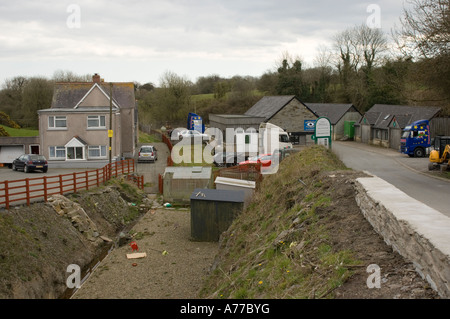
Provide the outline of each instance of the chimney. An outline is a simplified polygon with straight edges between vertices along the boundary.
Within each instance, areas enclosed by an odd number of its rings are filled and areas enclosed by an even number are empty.
[[[101,81],[100,75],[96,73],[95,73],[92,78],[94,83],[100,83]]]

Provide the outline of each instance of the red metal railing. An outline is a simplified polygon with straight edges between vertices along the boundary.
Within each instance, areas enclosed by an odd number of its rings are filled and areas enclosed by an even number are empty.
[[[47,201],[50,196],[56,194],[62,194],[74,193],[83,189],[87,190],[93,187],[97,187],[111,179],[120,175],[126,175],[128,180],[135,182],[139,188],[143,189],[144,185],[143,176],[138,176],[134,175],[135,167],[134,159],[124,160],[110,163],[99,169],[53,176],[46,176],[10,181],[0,181],[0,206],[5,206],[8,210],[11,203],[25,201],[28,206],[32,200],[42,200]]]

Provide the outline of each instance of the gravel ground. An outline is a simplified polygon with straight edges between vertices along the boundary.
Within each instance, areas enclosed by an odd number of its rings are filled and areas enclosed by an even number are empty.
[[[146,253],[147,257],[139,259],[127,259],[127,254],[133,253],[131,247],[126,245],[114,249],[101,263],[82,286],[71,298],[76,299],[185,299],[198,298],[198,292],[218,250],[218,242],[195,242],[190,240],[190,210],[156,209],[148,212],[130,232],[135,235],[137,245],[140,253]],[[168,254],[163,254],[164,250]]]

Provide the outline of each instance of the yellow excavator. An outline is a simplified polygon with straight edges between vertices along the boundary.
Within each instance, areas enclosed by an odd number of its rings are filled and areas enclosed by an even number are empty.
[[[450,170],[450,136],[436,136],[434,143],[434,149],[430,152],[428,168],[430,170],[440,169],[442,171],[446,170]]]

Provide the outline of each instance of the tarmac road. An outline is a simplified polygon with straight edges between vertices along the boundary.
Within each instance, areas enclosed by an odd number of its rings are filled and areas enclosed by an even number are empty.
[[[450,218],[450,180],[436,178],[429,175],[427,166],[428,162],[428,158],[411,158],[392,149],[388,149],[355,142],[343,142],[333,141],[332,148],[333,152],[343,161],[346,166],[355,170],[367,171],[385,180],[401,190],[408,195],[437,210]]]
[[[167,165],[167,159],[170,155],[169,149],[165,143],[152,143],[156,148],[158,153],[158,157],[157,161],[153,162],[143,163],[137,163],[137,154],[135,158],[137,164],[136,169],[137,173],[144,175],[145,191],[149,193],[157,194],[159,190],[158,187],[158,175],[164,173],[165,168]],[[137,147],[137,153],[141,145],[140,143]]]

